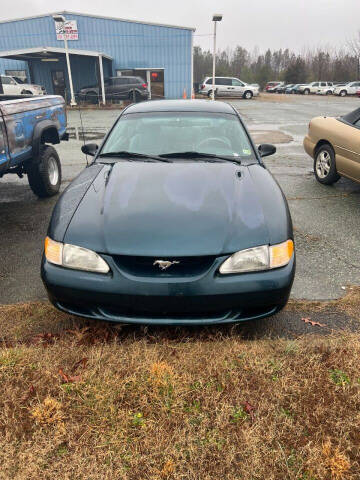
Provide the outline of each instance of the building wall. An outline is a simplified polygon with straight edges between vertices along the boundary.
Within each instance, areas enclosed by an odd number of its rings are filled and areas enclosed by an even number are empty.
[[[71,20],[77,20],[79,35],[79,41],[69,41],[69,49],[75,48],[101,52],[113,57],[113,75],[116,69],[127,68],[164,68],[164,86],[166,98],[180,98],[185,88],[189,97],[191,90],[192,30],[116,20],[66,13],[66,19]],[[0,51],[45,46],[63,47],[63,41],[56,41],[54,22],[51,16],[0,23]],[[82,74],[85,84],[91,84],[93,80],[93,72],[83,69]],[[11,60],[0,60],[0,71],[4,72],[5,68],[16,68],[7,66]],[[39,67],[45,73],[49,66],[44,66],[45,62],[40,62]],[[22,62],[16,62],[20,68],[24,68]]]

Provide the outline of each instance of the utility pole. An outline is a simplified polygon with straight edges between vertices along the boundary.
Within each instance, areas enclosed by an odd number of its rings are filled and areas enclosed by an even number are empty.
[[[212,83],[212,95],[211,95],[213,102],[215,99],[215,78],[216,58],[216,23],[222,20],[222,14],[214,14],[212,19],[214,23],[213,48],[213,62]]]
[[[71,98],[70,105],[72,106],[76,106],[77,104],[75,100],[73,85],[71,70],[70,60],[68,47],[68,43],[66,34],[66,30],[64,28],[64,43],[66,60],[68,73],[70,89]],[[65,27],[66,22],[66,18],[62,15],[54,15],[53,18],[55,22],[62,22]]]

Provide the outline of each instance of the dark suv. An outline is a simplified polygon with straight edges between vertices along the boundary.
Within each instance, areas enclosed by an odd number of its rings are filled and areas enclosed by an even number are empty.
[[[111,99],[113,100],[118,99],[122,100],[127,99],[138,102],[139,101],[148,99],[149,94],[147,85],[141,77],[131,76],[120,76],[118,77],[112,77],[105,79],[104,83],[105,87],[105,93],[106,99]],[[101,90],[98,85],[85,87],[80,90],[79,95],[80,99],[93,103],[97,103],[100,95],[101,98]]]

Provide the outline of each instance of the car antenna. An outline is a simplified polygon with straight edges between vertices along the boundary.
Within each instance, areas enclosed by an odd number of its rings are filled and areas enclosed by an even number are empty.
[[[78,102],[78,108],[80,120],[81,125],[81,129],[83,141],[83,145],[85,145],[85,138],[83,122],[81,110],[80,106],[80,102]],[[88,161],[88,157],[86,154],[86,162],[87,168],[89,165]]]

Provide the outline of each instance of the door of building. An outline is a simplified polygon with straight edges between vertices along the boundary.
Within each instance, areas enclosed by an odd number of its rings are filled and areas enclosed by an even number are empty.
[[[54,93],[56,95],[61,95],[65,100],[65,89],[66,91],[65,75],[64,70],[54,70],[51,72],[52,76],[52,81]]]

